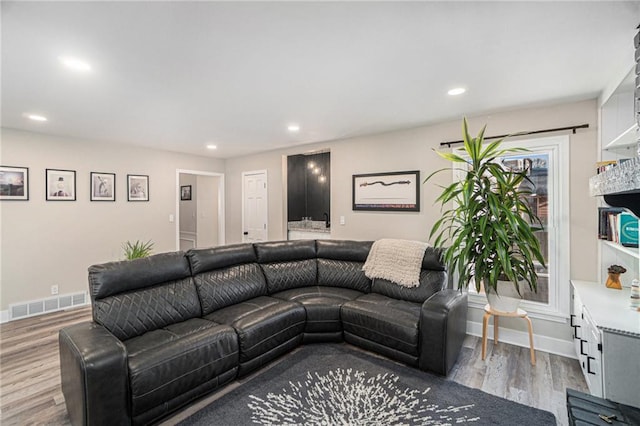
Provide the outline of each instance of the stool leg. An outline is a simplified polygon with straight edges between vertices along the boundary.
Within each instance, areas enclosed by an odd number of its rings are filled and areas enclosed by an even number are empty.
[[[498,338],[499,322],[499,318],[496,314],[494,317],[494,344],[497,344],[498,342]]]
[[[533,338],[532,323],[529,317],[525,315],[524,319],[527,321],[528,327],[530,344],[530,348],[531,364],[534,365],[536,364],[535,356],[534,343]]]
[[[487,338],[487,330],[488,320],[490,315],[489,313],[485,313],[483,317],[482,346],[482,360],[484,360],[486,356]]]

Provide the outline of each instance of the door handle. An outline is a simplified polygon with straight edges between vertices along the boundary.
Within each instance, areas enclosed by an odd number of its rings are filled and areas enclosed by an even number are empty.
[[[591,360],[594,360],[595,362],[595,358],[590,356],[587,356],[587,373],[595,375],[596,373],[595,371],[591,371],[591,367],[590,364]]]

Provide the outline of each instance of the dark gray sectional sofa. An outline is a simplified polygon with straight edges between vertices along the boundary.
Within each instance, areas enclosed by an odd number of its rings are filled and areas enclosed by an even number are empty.
[[[89,268],[89,284],[93,307],[93,321],[61,329],[59,336],[62,388],[72,424],[107,425],[147,424],[158,420],[195,399],[255,370],[301,344],[335,341],[345,341],[424,370],[446,375],[456,361],[466,330],[467,299],[465,294],[446,288],[447,275],[438,250],[429,248],[424,256],[419,287],[410,289],[382,280],[369,280],[361,270],[372,243],[334,240],[311,240],[243,244],[154,255],[149,258],[96,265]]]

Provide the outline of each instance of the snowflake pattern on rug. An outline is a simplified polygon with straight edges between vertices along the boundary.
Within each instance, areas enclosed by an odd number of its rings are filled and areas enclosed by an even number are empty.
[[[252,421],[257,424],[302,425],[387,425],[392,424],[415,425],[450,425],[478,421],[480,417],[455,416],[472,408],[474,404],[459,406],[440,407],[436,404],[429,403],[427,396],[431,388],[421,391],[416,389],[402,388],[398,386],[399,377],[391,373],[379,374],[374,376],[362,371],[339,368],[322,374],[308,372],[305,382],[289,382],[289,387],[284,389],[279,393],[268,393],[265,399],[250,394],[251,402],[247,405],[252,411]]]

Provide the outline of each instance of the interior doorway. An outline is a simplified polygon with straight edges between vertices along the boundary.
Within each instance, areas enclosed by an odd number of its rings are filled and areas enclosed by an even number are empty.
[[[176,176],[176,248],[183,251],[193,248],[202,248],[218,246],[225,244],[224,205],[224,174],[218,173],[177,169]]]
[[[243,172],[242,177],[243,185],[242,189],[243,231],[242,242],[252,242],[267,241],[268,231],[267,225],[268,221],[267,174],[266,169],[257,171]]]

